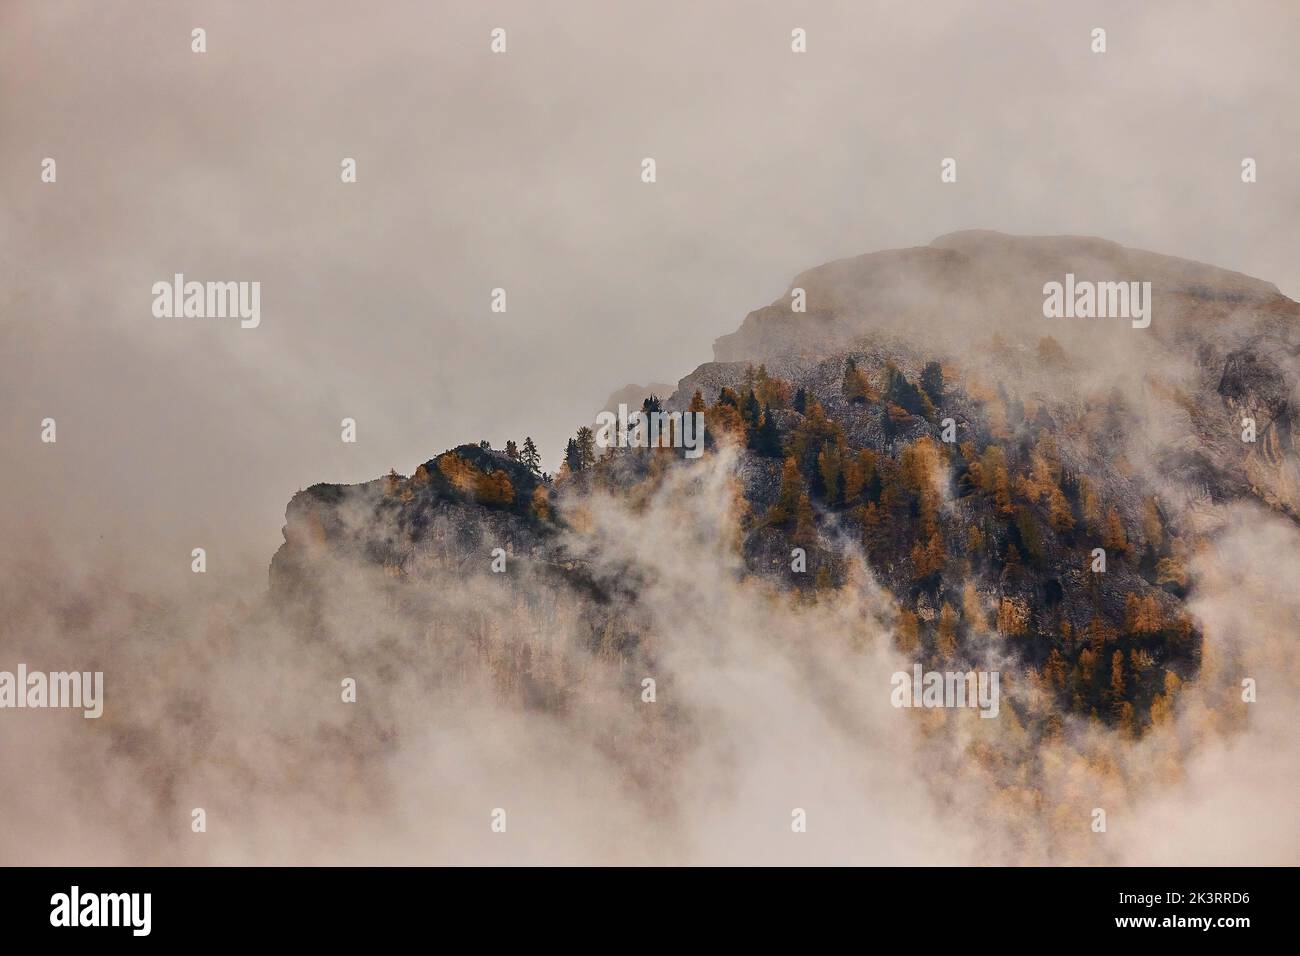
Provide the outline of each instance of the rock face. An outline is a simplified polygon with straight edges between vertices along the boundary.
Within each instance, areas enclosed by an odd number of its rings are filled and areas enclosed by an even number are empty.
[[[646,399],[653,396],[664,400],[675,391],[675,386],[662,383],[651,383],[645,386],[630,384],[615,392],[608,397],[601,410],[617,413],[620,404],[624,404],[631,410],[639,410]]]
[[[410,478],[394,474],[356,486],[317,484],[293,496],[286,511],[285,541],[271,561],[270,589],[277,598],[296,599],[306,596],[319,583],[316,572],[324,559],[342,559],[379,566],[392,576],[406,575],[418,562],[455,570],[488,539],[511,555],[539,552],[555,530],[546,521],[545,490],[541,477],[517,460],[478,445],[462,445],[422,464]]]
[[[1290,425],[1300,399],[1300,305],[1281,294],[1273,284],[1209,265],[1131,249],[1104,240],[1079,237],[1023,237],[976,231],[941,236],[927,247],[886,251],[829,263],[798,275],[790,287],[805,289],[807,313],[791,312],[791,293],[747,316],[738,331],[715,342],[717,364],[765,364],[776,374],[799,376],[823,359],[884,342],[887,350],[906,354],[925,341],[944,360],[976,357],[993,375],[1053,402],[1084,401],[1117,387],[1145,418],[1166,413],[1184,418],[1175,434],[1155,436],[1164,464],[1192,463],[1187,490],[1222,499],[1252,494],[1291,517],[1300,514],[1299,442]],[[1081,281],[1150,281],[1155,313],[1149,329],[1135,330],[1122,320],[1044,319],[1043,286],[1069,274]],[[684,389],[717,387],[717,373],[706,366],[687,378]],[[1258,441],[1242,442],[1243,417],[1254,420]],[[1048,336],[1056,345],[1039,347]]]
[[[1136,732],[1170,705],[1171,690],[1199,667],[1200,635],[1184,604],[1192,586],[1187,569],[1215,502],[1249,499],[1292,517],[1300,515],[1299,447],[1291,425],[1300,397],[1300,307],[1268,283],[1218,268],[1079,237],[1019,237],[971,231],[939,238],[928,247],[875,253],[819,266],[796,277],[808,310],[792,312],[792,293],[753,313],[715,345],[715,359],[685,377],[663,404],[669,412],[705,407],[710,447],[732,442],[742,448],[735,475],[745,505],[738,546],[748,573],[802,593],[849,586],[851,561],[863,557],[897,603],[896,642],[919,659],[969,664],[993,642],[1041,674],[1062,712],[1091,716]],[[634,606],[621,603],[617,582],[572,557],[587,494],[595,486],[637,500],[666,468],[692,468],[675,450],[622,450],[551,484],[500,452],[467,444],[424,463],[411,478],[393,475],[357,486],[316,485],[290,501],[284,543],[271,565],[272,596],[286,605],[308,601],[339,557],[401,580],[428,580],[431,573],[486,575],[490,547],[520,557],[571,601],[588,645],[642,653]],[[1081,281],[1151,283],[1152,322],[1146,329],[1121,319],[1045,319],[1044,286],[1069,274]],[[791,569],[796,548],[806,556],[806,569]],[[539,698],[555,703],[564,696],[554,686]]]
[[[942,327],[949,342],[972,341],[995,333],[1036,341],[1045,332],[1043,285],[1072,273],[1079,281],[1149,281],[1159,306],[1151,337],[1181,349],[1180,337],[1188,331],[1199,331],[1213,338],[1213,326],[1264,323],[1270,317],[1283,319],[1280,329],[1297,316],[1297,306],[1270,284],[1241,274],[1190,261],[1126,248],[1105,240],[1080,237],[1023,237],[971,230],[940,237],[926,247],[884,251],[829,263],[799,274],[789,286],[806,290],[806,313],[792,313],[790,291],[775,303],[748,314],[738,331],[715,342],[715,357],[718,362],[787,360],[795,356],[821,356],[854,346],[863,335],[878,334],[882,329],[908,332]]]

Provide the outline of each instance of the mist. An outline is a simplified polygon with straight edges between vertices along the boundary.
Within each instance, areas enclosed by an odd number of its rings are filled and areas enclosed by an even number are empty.
[[[1296,527],[1261,510],[1223,510],[1195,576],[1193,608],[1214,651],[1171,725],[1135,742],[1074,725],[1019,778],[1027,747],[1010,721],[901,712],[888,706],[890,673],[911,668],[891,647],[891,605],[860,561],[851,586],[810,607],[737,573],[728,455],[668,482],[643,511],[597,498],[577,549],[610,577],[636,567],[649,589],[628,606],[652,635],[654,675],[568,644],[577,608],[539,581],[517,581],[505,607],[491,581],[440,581],[420,611],[397,607],[365,569],[345,569],[326,635],[308,643],[264,604],[268,566],[293,492],[320,481],[353,483],[414,466],[461,442],[535,439],[553,471],[567,437],[623,385],[678,380],[713,357],[713,343],[820,263],[972,229],[1093,236],[1240,271],[1300,296],[1295,244],[1300,185],[1284,172],[1300,150],[1292,4],[1097,3],[1086,11],[1034,3],[761,3],[561,4],[9,2],[0,7],[0,456],[9,506],[0,510],[0,666],[105,670],[106,716],[7,711],[0,722],[0,839],[4,863],[906,863],[1091,862],[1205,864],[1293,862],[1300,845],[1288,799],[1300,772],[1295,736],[1297,604],[1274,586],[1300,570]],[[478,613],[501,654],[527,605],[554,612],[537,638],[582,674],[570,713],[530,713],[500,699],[480,662],[443,681],[456,656],[428,627]],[[150,286],[179,272],[199,280],[261,282],[261,325],[152,317]],[[1144,357],[1112,342],[1090,357],[1080,394],[1138,378]],[[969,328],[927,328],[933,346],[969,355]],[[1248,712],[1232,699],[1245,675],[1259,678],[1261,701]],[[662,717],[638,704],[641,677],[658,680]],[[1003,756],[991,766],[964,759],[973,741]],[[341,677],[359,680],[356,709],[338,703]],[[794,807],[808,810],[808,840],[791,841]],[[1157,435],[1181,426],[1159,410],[1142,427]],[[1109,834],[1086,830],[1094,806],[1108,807]],[[508,30],[508,54],[489,53],[491,28]],[[508,835],[488,830],[494,807],[509,811]],[[1094,26],[1108,29],[1108,53],[1088,51]],[[808,54],[790,54],[793,27],[808,30]],[[191,808],[208,810],[209,833],[190,832]],[[958,159],[958,182],[940,184],[939,162]],[[1245,156],[1259,160],[1259,183],[1240,182]],[[208,574],[190,573],[194,547],[207,549]],[[191,28],[207,30],[207,53],[190,52]],[[357,159],[357,183],[339,182],[343,158]],[[44,418],[58,420],[58,443],[39,441]],[[341,419],[356,419],[358,442],[340,442]],[[40,181],[42,158],[57,159],[57,183]],[[657,159],[656,184],[638,178],[645,156]],[[1031,707],[1030,680],[1003,687]],[[489,310],[496,287],[508,290],[507,312]]]

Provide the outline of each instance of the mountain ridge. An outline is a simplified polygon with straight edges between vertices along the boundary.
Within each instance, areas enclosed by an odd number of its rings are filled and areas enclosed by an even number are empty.
[[[1040,734],[1071,713],[1135,734],[1167,717],[1181,683],[1197,676],[1203,639],[1189,608],[1189,566],[1203,536],[1215,533],[1218,504],[1250,500],[1295,519],[1300,514],[1294,432],[1300,307],[1267,283],[1214,267],[1080,237],[1015,237],[973,230],[940,237],[929,246],[872,253],[802,271],[790,287],[806,289],[808,312],[793,312],[789,295],[752,313],[715,347],[715,357],[680,380],[664,409],[704,414],[712,455],[731,448],[740,512],[736,520],[743,573],[805,598],[854,584],[853,564],[862,558],[894,600],[893,640],[898,650],[936,666],[1009,654],[1045,684],[1056,710],[1035,720]],[[505,582],[541,575],[575,600],[586,645],[611,641],[630,661],[647,652],[635,607],[620,581],[582,558],[586,512],[595,493],[644,502],[673,470],[694,467],[676,449],[619,449],[576,456],[554,479],[482,444],[460,446],[423,463],[410,478],[394,475],[358,486],[317,485],[290,501],[284,543],[272,563],[272,594],[283,603],[310,606],[331,562],[380,568],[396,582],[453,582],[460,575],[494,577],[489,554],[524,563]],[[1110,280],[1153,282],[1156,313],[1150,330],[1043,318],[1041,283],[1063,271]],[[1254,421],[1256,442],[1239,438],[1244,418]],[[558,707],[564,691],[553,686],[539,697]],[[792,571],[798,551],[806,554],[806,569]]]

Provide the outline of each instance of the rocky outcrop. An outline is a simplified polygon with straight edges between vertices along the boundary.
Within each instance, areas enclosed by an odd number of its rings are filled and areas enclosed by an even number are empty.
[[[927,247],[883,252],[830,263],[797,276],[808,310],[793,312],[791,294],[747,316],[738,331],[717,341],[714,356],[669,390],[654,386],[669,411],[685,411],[697,397],[706,405],[711,447],[732,440],[744,447],[734,474],[745,505],[740,549],[748,573],[800,591],[845,585],[849,561],[861,554],[900,606],[900,636],[919,655],[958,659],[978,636],[994,632],[1009,652],[1052,677],[1063,708],[1136,727],[1163,692],[1166,675],[1186,680],[1198,667],[1201,639],[1186,609],[1189,558],[1204,532],[1201,503],[1250,498],[1295,519],[1300,510],[1294,418],[1300,374],[1300,307],[1267,283],[1233,272],[1084,237],[1012,237],[978,231],[942,237]],[[272,593],[290,603],[309,593],[329,562],[343,558],[400,579],[427,579],[431,570],[484,573],[490,550],[498,547],[592,607],[619,607],[586,615],[592,645],[636,648],[635,604],[620,604],[616,574],[599,579],[558,543],[581,538],[583,499],[592,486],[639,496],[666,467],[690,467],[676,451],[620,449],[588,471],[547,483],[515,459],[485,447],[465,445],[423,463],[410,478],[394,474],[358,486],[315,485],[289,502],[284,543],[271,567]],[[1081,281],[1151,283],[1152,322],[1045,319],[1043,286],[1071,274]],[[638,408],[645,390],[631,385],[610,398]],[[1108,667],[1129,673],[1122,697],[1108,689]],[[796,547],[806,554],[807,573],[791,570]],[[1243,418],[1254,421],[1256,441],[1243,440]]]
[[[420,568],[459,569],[475,556],[487,563],[492,548],[501,548],[510,556],[547,556],[555,527],[547,521],[546,486],[539,476],[518,460],[479,445],[462,445],[421,464],[411,477],[393,474],[358,485],[317,484],[295,495],[287,506],[284,542],[271,561],[270,587],[274,598],[298,598],[317,587],[320,569],[327,561],[343,560],[381,568],[397,578]]]

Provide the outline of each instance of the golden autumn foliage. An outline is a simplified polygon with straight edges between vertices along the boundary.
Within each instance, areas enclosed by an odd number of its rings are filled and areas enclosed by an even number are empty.
[[[1099,652],[1104,645],[1114,640],[1116,636],[1114,629],[1099,614],[1094,614],[1085,632],[1088,644],[1095,652]]]
[[[1113,506],[1107,512],[1102,540],[1103,545],[1107,550],[1117,553],[1125,553],[1128,549],[1128,539],[1121,519],[1120,519],[1117,508]]]
[[[988,625],[983,604],[973,581],[967,580],[963,588],[962,603],[962,615],[966,620],[971,631],[975,633],[982,633],[988,629]]]
[[[491,473],[483,475],[479,480],[476,490],[476,496],[479,501],[485,504],[501,506],[508,506],[513,504],[515,499],[515,490],[504,470],[497,470]]]
[[[1012,514],[1013,510],[1011,499],[1011,485],[1004,451],[999,445],[989,445],[983,452],[980,462],[980,473],[981,487],[984,492],[993,496],[995,507],[999,514],[1006,516]]]
[[[809,396],[806,407],[804,418],[790,436],[788,447],[789,453],[801,462],[809,462],[815,458],[815,453],[823,448],[827,442],[842,449],[845,444],[843,429],[839,422],[828,417],[822,405]]]
[[[957,628],[958,616],[956,610],[945,601],[940,612],[937,639],[937,646],[939,654],[946,660],[955,658],[957,645]]]
[[[770,375],[767,370],[765,364],[760,364],[756,370],[752,366],[747,370],[744,382],[746,390],[752,390],[758,400],[763,406],[774,409],[780,409],[788,407],[794,392],[793,386],[787,381]]]
[[[895,643],[901,653],[908,654],[914,654],[919,647],[919,623],[916,614],[908,608],[900,608],[895,629]]]
[[[1168,625],[1163,609],[1155,594],[1148,594],[1141,597],[1131,593],[1126,596],[1124,629],[1131,634],[1153,634],[1164,630]]]
[[[782,526],[795,518],[800,499],[805,490],[803,478],[799,471],[797,460],[793,456],[785,459],[783,466],[777,500],[768,513],[767,519],[773,526]]]
[[[1025,602],[1004,595],[999,604],[997,619],[997,630],[1006,636],[1019,636],[1027,633],[1030,613],[1029,606]]]
[[[473,497],[481,503],[499,506],[508,506],[514,503],[515,489],[503,469],[485,473],[469,461],[454,452],[450,452],[439,457],[437,464],[440,472],[457,491]]]
[[[552,513],[547,488],[543,485],[539,484],[534,490],[531,504],[534,515],[539,519],[546,520],[550,518]]]
[[[1059,649],[1053,648],[1045,666],[1046,675],[1053,687],[1058,691],[1064,691],[1065,687],[1067,672],[1066,662]]]
[[[481,472],[470,462],[453,451],[440,456],[437,460],[437,467],[444,477],[456,490],[468,495],[475,492]]]
[[[875,401],[879,396],[872,388],[866,373],[861,370],[851,358],[846,364],[842,384],[842,395],[847,401],[858,402]]]
[[[746,430],[744,422],[738,409],[730,404],[719,402],[705,411],[705,421],[706,433],[716,440],[743,441],[746,435]]]
[[[832,505],[839,503],[839,481],[843,473],[844,457],[842,448],[830,442],[825,442],[817,457],[817,464],[824,488],[827,502]]]
[[[911,556],[915,571],[914,576],[919,580],[939,572],[943,569],[947,559],[945,550],[940,535],[936,532],[923,544],[919,541],[912,547]]]
[[[795,515],[795,528],[791,538],[792,542],[805,547],[816,542],[816,534],[810,497],[805,493],[800,495],[797,503]]]
[[[1117,650],[1112,654],[1111,663],[1110,694],[1113,700],[1117,702],[1123,699],[1125,687],[1124,668],[1123,669],[1124,657],[1122,650]]]
[[[847,456],[843,464],[844,484],[843,505],[851,506],[859,502],[862,490],[865,484],[874,472],[875,464],[875,455],[868,449],[864,449],[855,456]]]
[[[922,436],[904,447],[899,459],[900,479],[904,488],[914,495],[919,495],[925,490],[932,487],[935,475],[941,467],[941,461],[938,446],[930,436]]]
[[[1148,497],[1144,505],[1143,532],[1146,543],[1159,552],[1164,546],[1164,529],[1157,503],[1154,498]]]
[[[1090,648],[1085,648],[1079,655],[1077,666],[1079,682],[1090,686],[1094,679],[1097,660],[1097,654]]]
[[[1048,490],[1048,500],[1049,518],[1054,529],[1059,532],[1064,532],[1073,529],[1075,523],[1072,509],[1066,497],[1058,487],[1054,485]]]
[[[1172,584],[1184,588],[1188,586],[1189,576],[1186,567],[1178,557],[1170,556],[1159,560],[1157,564],[1157,584],[1161,585]]]

